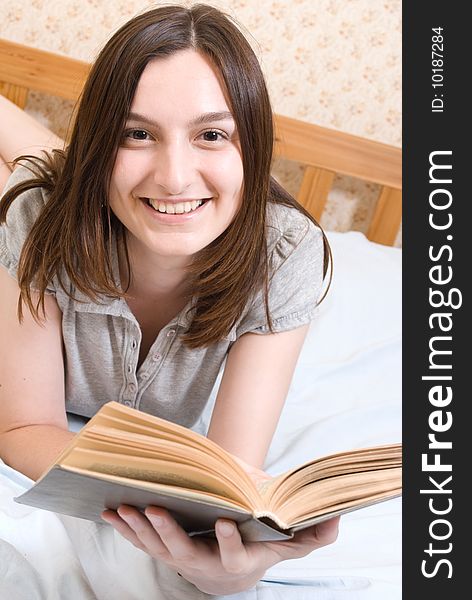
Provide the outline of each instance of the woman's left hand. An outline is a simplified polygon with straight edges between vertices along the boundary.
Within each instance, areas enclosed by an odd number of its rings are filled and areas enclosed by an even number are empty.
[[[299,532],[290,540],[273,542],[251,542],[243,544],[238,529],[232,521],[220,519],[216,522],[216,540],[203,538],[191,537],[182,529],[165,509],[154,507],[147,507],[144,514],[132,507],[124,505],[119,507],[117,512],[109,510],[103,512],[102,517],[122,535],[137,547],[156,559],[164,562],[203,592],[211,594],[230,594],[248,589],[256,584],[262,577],[268,568],[279,562],[304,556],[312,551],[334,542],[337,537],[339,518],[334,518]]]

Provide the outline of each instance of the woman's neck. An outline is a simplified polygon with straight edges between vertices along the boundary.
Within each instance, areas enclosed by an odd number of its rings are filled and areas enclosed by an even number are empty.
[[[183,297],[189,295],[189,280],[187,268],[190,262],[188,257],[170,256],[159,256],[152,252],[132,236],[128,235],[126,240],[129,259],[129,266],[131,270],[131,278],[127,293],[131,296],[143,299],[145,298],[152,299],[166,297]],[[118,252],[120,279],[124,286],[129,280],[129,274],[124,245],[119,243]]]

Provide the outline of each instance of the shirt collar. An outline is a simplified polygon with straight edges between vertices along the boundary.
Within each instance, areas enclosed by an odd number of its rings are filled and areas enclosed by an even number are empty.
[[[78,312],[109,315],[124,317],[136,322],[136,320],[127,303],[123,298],[113,298],[104,294],[99,294],[96,301],[92,301],[89,297],[79,290],[75,289],[73,295],[74,310]],[[185,331],[189,329],[195,311],[193,298],[187,304],[170,322],[168,326],[177,326]],[[121,289],[121,281],[119,269],[118,252],[116,235],[114,233],[112,239],[111,254],[112,276],[116,285]]]

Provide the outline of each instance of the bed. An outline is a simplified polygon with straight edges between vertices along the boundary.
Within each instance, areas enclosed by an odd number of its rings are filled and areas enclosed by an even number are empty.
[[[276,474],[313,457],[335,451],[374,444],[394,442],[401,440],[401,248],[393,246],[401,223],[401,150],[393,147],[276,114],[276,155],[306,165],[297,198],[317,219],[321,218],[336,173],[378,184],[380,191],[367,233],[328,231],[335,267],[331,289],[309,331],[265,466],[269,473]],[[160,569],[148,557],[115,534],[110,528],[16,504],[12,501],[32,482],[0,461],[0,598],[36,600],[149,600],[157,598],[204,598],[176,576],[170,588],[158,595]],[[343,516],[337,543],[295,561],[287,561],[272,568],[254,589],[225,598],[233,600],[340,600],[401,599],[401,499],[397,498]],[[24,108],[30,89],[73,100],[78,96],[89,66],[82,62],[0,39],[0,92]],[[219,383],[218,379],[207,407],[195,428],[204,434]],[[70,429],[77,430],[82,424],[79,418],[70,416]]]

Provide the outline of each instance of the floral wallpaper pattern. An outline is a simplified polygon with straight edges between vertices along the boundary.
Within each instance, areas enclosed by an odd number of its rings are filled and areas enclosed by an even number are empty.
[[[210,0],[208,2],[233,16],[241,26],[259,58],[267,80],[275,112],[397,146],[401,146],[401,0]],[[0,37],[88,61],[92,60],[113,31],[135,14],[163,3],[144,0],[11,0],[0,4]],[[328,229],[343,231],[350,229],[366,230],[377,192],[376,186],[366,185],[351,178],[337,177],[321,223]],[[60,135],[65,136],[71,103],[34,93],[30,97],[26,108]],[[302,174],[301,165],[278,160],[274,165],[274,174],[293,194],[297,193]],[[177,1],[173,4],[190,5],[196,3]],[[401,245],[400,234],[395,245]]]

